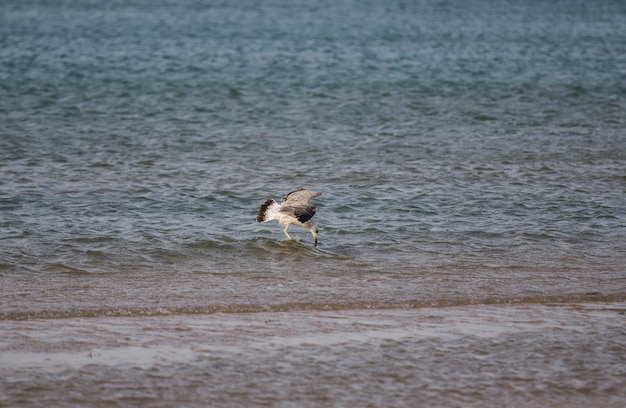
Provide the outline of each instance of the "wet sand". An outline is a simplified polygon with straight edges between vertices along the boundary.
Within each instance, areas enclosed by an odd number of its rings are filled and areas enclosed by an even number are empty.
[[[142,406],[147,407],[194,406],[522,406],[617,407],[626,405],[626,355],[625,302],[491,305],[407,309],[320,311],[274,313],[228,313],[140,317],[76,318],[15,321],[0,320],[1,402],[2,406]]]

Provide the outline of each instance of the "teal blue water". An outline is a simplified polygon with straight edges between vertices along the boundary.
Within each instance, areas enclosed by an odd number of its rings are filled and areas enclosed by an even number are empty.
[[[202,313],[422,307],[433,305],[623,301],[626,297],[626,5],[619,1],[315,1],[89,1],[54,2],[32,0],[0,4],[0,318],[5,320]],[[307,230],[290,228],[297,241],[286,241],[278,223],[256,224],[257,209],[268,198],[278,199],[299,186],[318,190],[316,221],[320,229],[320,245],[315,247]]]

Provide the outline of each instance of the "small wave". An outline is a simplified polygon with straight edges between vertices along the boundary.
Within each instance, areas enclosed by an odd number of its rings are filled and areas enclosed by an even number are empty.
[[[92,244],[109,242],[114,241],[118,238],[110,236],[109,236],[95,236],[91,237],[79,237],[73,238],[67,241],[73,241],[77,243],[88,244]]]
[[[70,274],[80,275],[89,274],[87,270],[65,264],[63,263],[56,262],[47,264],[40,269],[45,272],[50,272]]]
[[[203,250],[208,252],[218,250],[222,255],[226,255],[230,253],[244,254],[255,256],[272,254],[277,255],[311,256],[314,257],[328,257],[340,259],[346,258],[331,251],[314,246],[310,241],[296,239],[292,240],[273,239],[264,237],[257,237],[240,240],[229,237],[219,237],[218,239],[197,241],[188,245],[188,247],[194,250]]]
[[[320,303],[302,302],[267,304],[200,305],[196,306],[140,308],[138,307],[93,309],[20,311],[0,313],[0,320],[7,320],[18,321],[36,319],[102,318],[107,317],[140,317],[184,315],[208,315],[220,313],[227,314],[250,313],[274,313],[316,311],[382,310],[397,309],[415,309],[449,307],[525,304],[547,304],[554,305],[572,303],[601,303],[626,302],[626,295],[607,295],[596,292],[582,294],[574,294],[558,296],[532,296],[509,298],[490,297],[479,299],[449,299],[427,300],[385,301],[380,302],[372,301],[326,302]],[[626,310],[619,309],[619,313],[626,313]]]

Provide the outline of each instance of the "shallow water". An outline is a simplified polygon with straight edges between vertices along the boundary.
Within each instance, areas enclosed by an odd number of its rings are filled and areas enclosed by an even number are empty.
[[[327,313],[396,322],[399,329],[435,306],[437,313],[478,313],[479,321],[494,313],[566,310],[574,303],[603,309],[626,302],[626,87],[626,7],[618,1],[490,2],[298,2],[106,2],[84,1],[63,4],[35,1],[4,5],[0,14],[0,321],[6,333],[38,324],[45,344],[54,344],[55,327],[82,323],[96,338],[99,325],[150,325],[167,333],[176,319],[202,325],[217,321],[240,325],[242,318],[274,320],[285,315],[289,326],[304,318],[322,326]],[[494,381],[484,386],[482,377],[452,357],[441,360],[429,397],[443,405],[579,405],[555,389],[571,380],[529,358],[527,368],[549,384],[547,393],[538,393],[539,382]],[[113,397],[99,387],[88,400],[55,394],[55,377],[39,377],[37,367],[24,368],[19,361],[60,361],[73,352],[72,345],[60,344],[60,354],[30,348],[21,355],[2,350],[2,359],[12,359],[4,373],[37,383],[42,391],[28,396],[15,389],[1,403],[30,405],[49,393],[56,405],[116,404],[136,392],[144,404],[160,404],[144,395],[140,383],[150,383],[151,374],[140,370],[131,375],[138,388]],[[299,240],[286,241],[277,223],[256,224],[256,211],[268,197],[278,199],[300,185],[323,192],[315,201],[321,244],[315,248],[307,230],[289,229]],[[312,396],[306,392],[266,397],[267,388],[238,400],[228,387],[243,386],[231,377],[265,363],[265,350],[256,350],[250,358],[228,368],[227,382],[218,382],[212,391],[243,406],[258,396],[265,405],[298,405]],[[364,390],[391,399],[371,400],[373,405],[408,406],[415,396],[393,382],[383,386],[353,361],[342,368]],[[601,383],[620,384],[618,372],[576,366],[591,385],[582,402],[623,405],[623,394],[604,394]],[[330,379],[308,372],[333,400],[311,399],[311,405],[364,405]],[[105,339],[89,343],[113,361],[107,370],[98,372],[101,384],[116,380],[117,350]],[[477,388],[476,394],[445,398],[459,368]],[[532,344],[495,340],[506,362],[531,352]],[[557,342],[597,341],[593,328],[566,332]],[[185,386],[171,375],[164,388],[181,387],[171,400],[185,396]],[[146,355],[189,341],[173,345],[158,336]],[[289,355],[298,367],[313,357],[306,350]],[[337,360],[331,349],[314,347],[315,358]],[[561,350],[547,347],[546,360],[564,358]],[[612,325],[614,313],[598,314],[599,324]],[[264,379],[286,381],[280,374],[265,372]],[[142,336],[142,329],[127,329],[125,337]],[[168,370],[175,370],[182,357],[174,357]],[[388,367],[373,353],[370,363]],[[256,332],[266,340],[280,334]],[[484,330],[499,330],[499,319]],[[192,406],[195,385],[188,384]]]

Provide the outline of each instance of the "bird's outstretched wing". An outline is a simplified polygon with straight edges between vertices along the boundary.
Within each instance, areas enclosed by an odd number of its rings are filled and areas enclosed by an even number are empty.
[[[314,198],[319,196],[322,194],[316,191],[304,189],[298,189],[287,194],[283,199],[284,200],[281,205],[293,206],[306,205]]]

